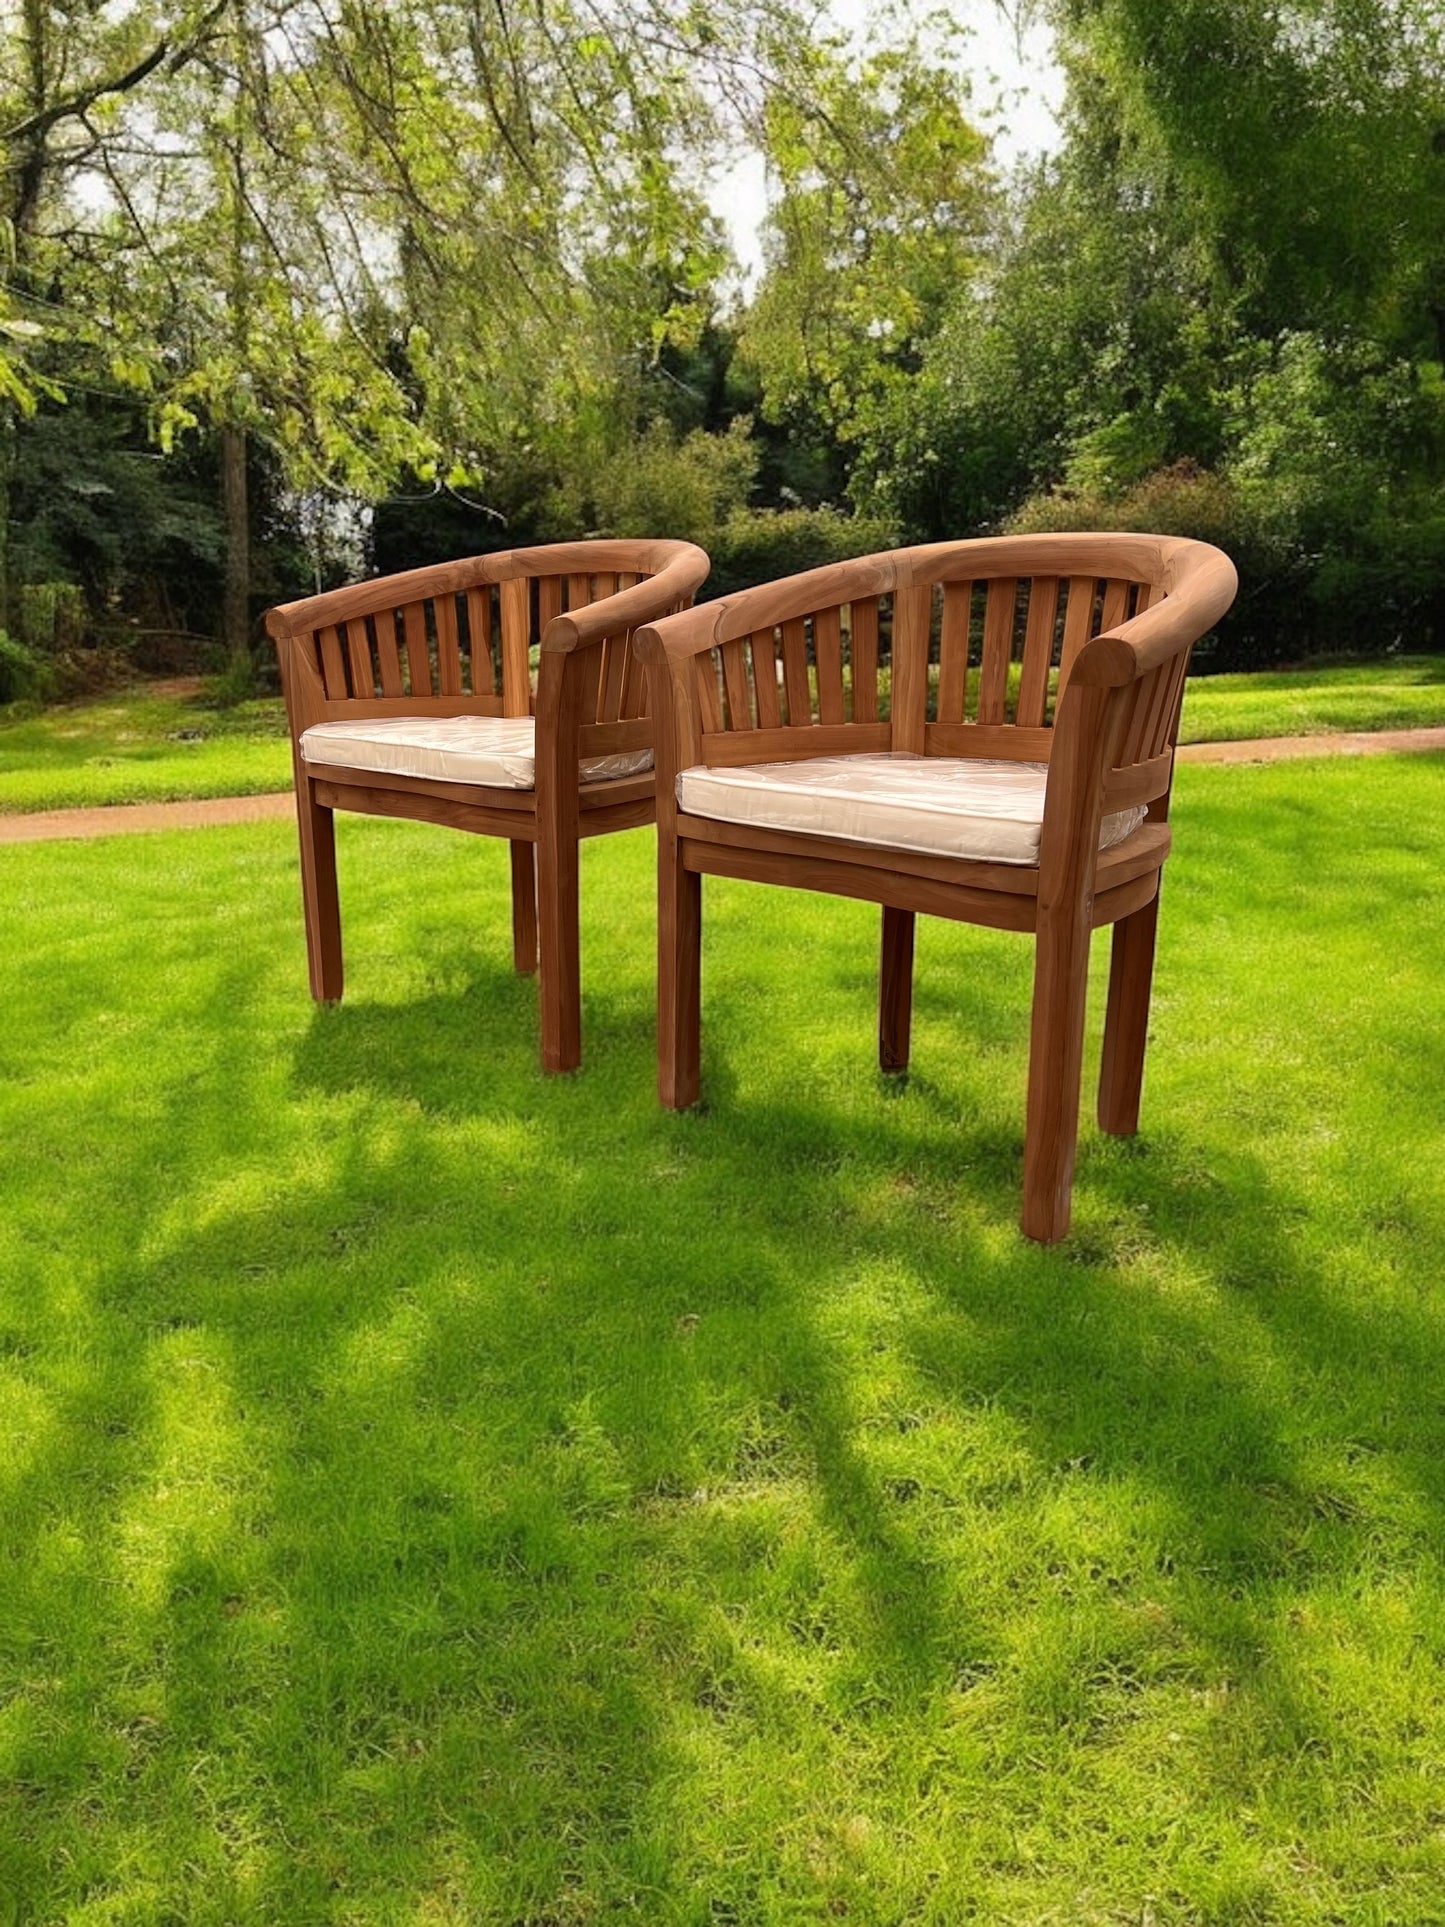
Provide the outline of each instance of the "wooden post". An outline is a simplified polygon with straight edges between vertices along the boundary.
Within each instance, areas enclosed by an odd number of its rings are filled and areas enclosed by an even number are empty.
[[[659,1043],[659,1097],[666,1108],[684,1110],[697,1102],[700,1094],[700,996],[701,876],[684,868],[676,835],[659,839],[658,1007]]]
[[[883,906],[882,921],[879,1020],[879,1064],[885,1072],[904,1072],[909,1064],[915,917],[914,912]]]
[[[316,804],[311,780],[299,772],[296,788],[304,914],[311,993],[318,1002],[339,1002],[343,993],[343,963],[335,852],[333,811]]]
[[[537,861],[535,844],[516,838],[510,842],[514,968],[520,974],[531,974],[538,969]]]
[[[1098,1124],[1106,1133],[1128,1137],[1137,1131],[1148,1026],[1159,900],[1157,892],[1150,902],[1113,926],[1110,978],[1098,1097]]]
[[[1035,974],[1028,1083],[1022,1227],[1027,1236],[1048,1244],[1068,1233],[1078,1128],[1085,1004],[1107,735],[1123,714],[1116,692],[1106,686],[1082,686],[1073,680],[1065,691],[1050,766],[1040,853]]]
[[[538,924],[543,1068],[552,1074],[576,1069],[581,1059],[579,884],[579,742],[584,676],[590,670],[594,688],[598,663],[598,645],[568,654],[543,651],[538,696],[538,714],[556,720],[538,736],[536,768]]]

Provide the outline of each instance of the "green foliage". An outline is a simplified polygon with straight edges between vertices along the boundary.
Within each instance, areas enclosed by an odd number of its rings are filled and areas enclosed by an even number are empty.
[[[1183,203],[1220,276],[1241,303],[1246,328],[1267,335],[1286,327],[1362,333],[1407,356],[1442,355],[1440,311],[1445,289],[1445,26],[1434,0],[1394,0],[1386,9],[1352,0],[1305,0],[1288,8],[1263,0],[1056,0],[1065,56],[1072,68],[1072,125],[1086,150],[1099,157],[1111,149],[1140,180],[1151,180]]]
[[[1445,640],[1445,321],[1445,75],[1438,19],[1411,3],[1396,8],[1398,32],[1380,33],[1376,10],[1325,0],[1288,14],[1270,5],[1082,0],[1057,6],[1070,82],[1067,148],[1035,181],[982,286],[965,291],[926,349],[921,373],[853,474],[853,499],[892,512],[911,535],[950,536],[1000,526],[1161,527],[1217,539],[1240,564],[1244,593],[1203,660],[1240,666],[1295,659],[1313,650],[1439,647]]]
[[[1197,645],[1193,661],[1198,669],[1238,670],[1297,660],[1323,646],[1387,649],[1398,645],[1398,637],[1334,624],[1331,610],[1320,611],[1308,598],[1310,579],[1287,545],[1252,512],[1252,504],[1228,475],[1199,469],[1187,462],[1151,473],[1127,489],[1105,493],[1063,488],[1030,497],[1008,521],[1010,531],[1051,532],[1081,529],[1132,530],[1189,536],[1216,544],[1232,557],[1241,576],[1241,595],[1217,629]]]
[[[850,514],[826,506],[814,509],[737,509],[714,534],[709,549],[713,565],[702,595],[713,597],[836,561],[888,548],[895,536],[891,525],[880,517]]]
[[[765,147],[779,190],[766,227],[767,273],[743,320],[740,359],[757,374],[765,417],[831,441],[840,460],[875,433],[950,301],[976,271],[991,206],[985,140],[963,115],[959,81],[914,42],[852,64],[821,54],[806,102],[781,93],[770,102]]]
[[[56,679],[52,666],[37,651],[0,629],[0,704],[44,701],[54,693]]]
[[[635,441],[563,478],[553,496],[548,520],[557,535],[588,534],[689,539],[707,547],[723,524],[746,503],[754,487],[758,458],[748,417],[737,417],[722,435],[695,430],[678,439],[665,421],[653,422]]]

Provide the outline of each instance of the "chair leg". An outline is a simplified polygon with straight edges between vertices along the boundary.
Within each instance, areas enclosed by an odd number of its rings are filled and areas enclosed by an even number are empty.
[[[535,845],[525,840],[514,840],[510,842],[514,968],[520,974],[530,974],[538,968],[537,939],[538,931]]]
[[[884,905],[882,919],[879,1019],[879,1064],[884,1072],[904,1072],[909,1064],[910,1046],[915,913]]]
[[[1063,1238],[1069,1229],[1074,1162],[1077,1141],[1090,932],[1086,922],[1068,913],[1039,917],[1029,1065],[1022,1224],[1026,1237],[1049,1244]]]
[[[1158,915],[1158,894],[1148,904],[1114,924],[1110,976],[1098,1099],[1098,1123],[1103,1132],[1124,1137],[1137,1131],[1149,1012]]]
[[[335,851],[333,811],[316,804],[311,783],[304,775],[297,784],[297,804],[303,903],[311,994],[317,1002],[339,1002],[343,993],[343,962]]]
[[[683,1110],[696,1103],[700,1093],[700,997],[701,875],[684,869],[674,840],[659,837],[658,1013],[659,1095],[664,1107]]]
[[[579,882],[578,844],[575,837],[548,835],[545,826],[537,846],[537,911],[540,936],[540,993],[543,1069],[551,1074],[576,1070],[581,1059]]]

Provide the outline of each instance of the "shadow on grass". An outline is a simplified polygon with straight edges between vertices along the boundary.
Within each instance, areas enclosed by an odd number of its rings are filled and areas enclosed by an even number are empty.
[[[1313,1712],[1284,1679],[1282,1596],[1368,1563],[1380,1535],[1445,1529],[1445,1420],[1428,1376],[1438,1325],[1430,1305],[1380,1307],[1323,1285],[1310,1251],[1309,1207],[1247,1150],[1222,1156],[1163,1126],[1129,1146],[1085,1140],[1075,1240],[1042,1252],[1015,1233],[1022,1133],[1000,1119],[993,1059],[1017,1048],[1024,1019],[971,977],[960,999],[920,979],[919,1019],[961,1021],[978,1044],[976,1067],[943,1083],[920,1061],[906,1088],[862,1075],[834,1086],[800,1060],[797,1089],[756,1094],[729,1041],[751,1020],[748,996],[724,985],[711,998],[706,1110],[672,1118],[653,1101],[651,1011],[639,987],[587,986],[583,1072],[553,1081],[538,1073],[534,984],[453,951],[436,966],[445,986],[396,1005],[356,1000],[309,1017],[284,1072],[308,1133],[270,1170],[265,1115],[242,1075],[255,997],[243,962],[218,963],[159,1115],[118,1094],[98,1197],[132,1241],[109,1255],[80,1311],[65,1288],[35,1314],[78,1321],[64,1418],[18,1474],[40,1558],[13,1613],[30,1628],[21,1667],[60,1681],[21,1739],[8,1877],[39,1917],[107,1899],[215,1921],[450,1918],[564,1927],[608,1916],[739,1923],[762,1917],[770,1834],[703,1840],[714,1760],[846,1762],[850,1735],[926,1724],[939,1699],[1028,1666],[988,1585],[989,1536],[1077,1494],[1087,1509],[1122,1493],[1146,1523],[1123,1537],[1038,1528],[1037,1570],[1022,1566],[1017,1618],[1027,1630],[1048,1602],[1167,1593],[1190,1670],[1266,1700],[1285,1751],[1311,1740]],[[1067,1678],[1033,1682],[1030,1720],[1083,1729],[1129,1657],[1062,1647]],[[156,1165],[186,1140],[241,1146],[228,1181],[156,1210]],[[1408,1434],[1369,1430],[1382,1350],[1421,1402]],[[979,1436],[979,1465],[923,1447],[944,1421]],[[44,1528],[59,1494],[81,1537],[57,1553]],[[1409,1526],[1380,1509],[1381,1467],[1408,1495]],[[1295,1396],[1335,1414],[1313,1444]],[[839,970],[841,989],[871,992],[872,974]]]

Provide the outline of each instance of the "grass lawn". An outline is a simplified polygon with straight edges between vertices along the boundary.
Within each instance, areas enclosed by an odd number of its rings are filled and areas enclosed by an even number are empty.
[[[207,700],[140,691],[32,715],[0,713],[0,814],[90,805],[261,793],[290,787],[291,771],[282,704],[275,698],[221,711]],[[1197,678],[1189,684],[1180,740],[1195,741],[1445,724],[1445,658],[1423,657],[1265,674]]]
[[[1445,1912],[1445,972],[1445,758],[1182,771],[1141,1138],[1123,1145],[1084,1134],[1072,1241],[1044,1252],[1016,1233],[1029,965],[1025,940],[920,920],[914,1075],[901,1090],[873,1070],[876,910],[710,880],[705,948],[703,1112],[674,1118],[653,1103],[651,837],[594,842],[584,853],[586,1066],[564,1081],[536,1070],[535,986],[512,976],[502,848],[415,826],[347,819],[340,835],[352,978],[339,1010],[308,1004],[291,833],[284,824],[1,851],[0,1384],[0,1920],[113,1927],[435,1927],[729,1927],[1294,1923],[1421,1927]]]
[[[259,793],[289,788],[292,776],[283,705],[278,697],[221,709],[205,697],[158,694],[143,688],[91,702],[70,704],[41,711],[0,712],[0,814],[51,809]]]
[[[1191,678],[1187,686],[1180,741],[1194,742],[1445,725],[1445,655],[1381,661],[1313,666],[1295,670]]]

